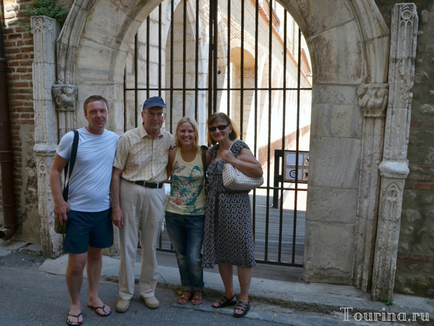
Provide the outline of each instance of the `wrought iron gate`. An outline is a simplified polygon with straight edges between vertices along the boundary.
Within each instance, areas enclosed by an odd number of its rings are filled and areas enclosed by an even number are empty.
[[[301,183],[297,173],[293,182],[284,182],[284,160],[275,155],[275,151],[290,150],[297,152],[308,149],[308,137],[310,129],[311,88],[309,55],[301,33],[290,15],[274,1],[238,0],[213,0],[171,1],[165,0],[148,17],[140,28],[128,53],[124,81],[124,131],[135,127],[141,123],[140,112],[143,101],[150,96],[159,95],[165,99],[167,106],[166,128],[173,132],[180,117],[187,115],[193,116],[199,123],[201,144],[206,142],[206,117],[216,111],[224,111],[238,124],[240,137],[248,143],[253,153],[263,165],[265,182],[263,187],[251,192],[257,262],[264,263],[302,266],[303,260],[305,207],[307,188],[307,183]],[[160,240],[160,250],[170,250],[170,242],[164,231]],[[296,154],[296,168],[302,165]]]

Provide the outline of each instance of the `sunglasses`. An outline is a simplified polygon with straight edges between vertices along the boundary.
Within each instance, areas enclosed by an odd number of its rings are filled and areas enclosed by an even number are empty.
[[[226,129],[229,125],[229,124],[227,125],[220,125],[216,127],[210,127],[207,129],[211,132],[217,131],[215,130],[217,129],[222,130]]]

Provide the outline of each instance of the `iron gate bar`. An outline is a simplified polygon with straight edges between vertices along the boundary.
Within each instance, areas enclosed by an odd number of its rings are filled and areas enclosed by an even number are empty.
[[[218,83],[217,84],[218,78],[217,80],[218,60],[218,18],[217,20],[218,12],[218,0],[210,0],[213,4],[213,11],[214,9],[213,16],[214,21],[213,24],[213,32],[214,30],[213,39],[213,62],[214,66],[213,75],[213,84],[214,86],[212,90],[213,92],[213,99],[212,106],[213,112],[217,112],[217,97],[218,93],[217,89]]]
[[[280,183],[281,187],[280,194],[281,202],[279,216],[280,214],[279,225],[279,235],[278,256],[278,262],[281,263],[282,261],[282,248],[283,226],[283,182]],[[284,49],[283,54],[284,52],[283,61],[284,62],[283,69],[284,73],[283,82],[283,88],[286,89],[286,66],[287,62],[286,61],[287,55],[286,51],[287,47],[287,13],[288,12],[284,11]],[[283,151],[285,148],[285,139],[286,117],[286,92],[285,89],[282,93],[283,109],[283,114],[282,137],[282,142],[281,147]],[[273,208],[275,200],[273,192]],[[283,173],[283,165],[282,167],[282,175]],[[276,161],[276,154],[275,159]]]
[[[123,81],[124,83],[124,93],[123,91],[124,99],[123,98],[124,106],[124,110],[123,114],[124,118],[124,132],[125,132],[127,128],[126,123],[127,125],[127,91],[125,87],[125,86],[127,82],[127,68],[125,65]]]
[[[307,191],[307,189],[299,188],[291,188],[285,187],[281,188],[280,186],[274,186],[266,187],[262,186],[257,188],[261,189],[278,190],[282,190],[280,189],[291,191],[297,190],[298,191]],[[293,184],[295,185],[294,182]]]
[[[296,132],[296,171],[298,171],[299,166],[299,144],[300,112],[300,90],[299,90],[301,78],[301,31],[302,30],[298,29],[298,59],[297,84],[298,88],[297,93],[297,116],[296,125],[297,123]],[[297,215],[298,195],[298,191],[295,191],[294,194],[294,208],[293,231],[293,235],[292,258],[292,263],[295,264],[295,253],[296,235]],[[298,190],[298,172],[295,172],[295,184],[296,190]]]
[[[125,86],[127,82],[127,66],[126,64],[124,71],[123,84],[124,82],[124,89],[123,93],[124,99],[123,97],[124,109],[123,115],[124,119],[124,125],[123,127],[125,133],[126,129],[127,113],[127,92]]]
[[[200,39],[199,36],[199,0],[196,0],[196,19],[195,23],[196,28],[196,32],[195,53],[195,120],[198,121],[198,89],[199,85],[198,84],[199,80],[198,76],[199,74],[198,68],[199,70],[199,43]]]
[[[146,76],[146,85],[148,88],[146,95],[146,99],[150,97],[150,89],[149,91],[150,80],[149,71],[150,71],[149,67],[150,57],[150,45],[149,47],[150,39],[150,14],[147,18],[146,23],[146,50],[147,56],[146,63],[147,67]]]
[[[208,105],[209,116],[216,111],[216,98],[217,92],[213,90],[216,89],[217,85],[216,70],[217,72],[217,20],[218,0],[210,0],[210,11],[209,18],[210,16],[209,26],[210,30],[209,35],[209,72],[208,70],[209,77],[208,94],[209,98]]]
[[[228,49],[227,54],[228,52],[227,67],[228,65],[227,74],[227,81],[228,79],[227,86],[227,110],[229,118],[230,116],[230,112],[231,104],[230,106],[231,90],[231,68],[230,70],[231,54],[230,48],[231,42],[231,12],[231,0],[227,0],[228,14],[228,22],[227,27],[228,31],[227,36],[227,45]]]
[[[212,84],[213,62],[212,58],[213,38],[212,39],[213,31],[213,0],[210,0],[209,13],[209,30],[208,51],[208,104],[208,118],[212,113],[212,91],[211,93],[212,88]]]
[[[171,0],[171,23],[172,25],[170,29],[170,38],[171,42],[170,53],[170,90],[169,88],[170,96],[170,133],[173,133],[172,127],[173,123],[173,72],[173,68],[174,40],[174,0]]]
[[[158,70],[158,77],[159,75],[158,82],[159,89],[158,92],[158,96],[162,97],[161,96],[161,91],[162,69],[161,71],[162,63],[162,30],[161,26],[162,26],[161,22],[162,18],[162,5],[161,2],[158,8],[159,21],[158,28],[158,35],[159,39],[158,44],[159,44],[158,51],[158,63],[159,61]],[[149,71],[147,74],[149,75]]]
[[[258,46],[259,22],[258,18],[259,16],[259,6],[258,1],[255,1],[255,56],[254,61],[255,59],[254,74],[254,97],[255,117],[254,115],[255,130],[257,130],[257,122],[258,94],[258,53],[259,51]],[[252,215],[253,223],[252,228],[253,226],[253,233],[255,243],[256,241],[256,188],[253,191],[253,208]],[[255,131],[254,140],[254,154],[256,158],[257,152],[257,134]]]
[[[134,62],[135,60],[134,69],[134,83],[135,87],[138,87],[138,64],[137,66],[138,60],[138,37],[137,32],[135,36],[134,55]],[[134,126],[137,127],[138,121],[138,114],[137,110],[138,104],[138,91],[139,90],[135,89],[134,94],[135,98],[134,101],[135,105],[134,112],[134,120],[135,118]]]
[[[183,0],[183,70],[182,74],[183,78],[183,91],[182,101],[183,105],[182,108],[183,115],[182,113],[183,118],[186,114],[185,113],[186,108],[185,107],[185,101],[186,89],[185,91],[186,85],[186,46],[187,40],[186,36],[187,16],[187,0]]]
[[[259,259],[255,259],[256,263],[261,264],[273,265],[277,265],[282,266],[282,265],[286,266],[297,267],[303,267],[303,264],[296,263],[292,263],[283,261],[282,262],[272,261],[263,260]]]
[[[268,71],[268,99],[269,97],[268,106],[268,143],[267,154],[268,152],[267,161],[267,189],[270,185],[270,168],[271,146],[271,129],[272,99],[272,42],[272,3],[273,2],[269,1],[269,41],[268,64],[269,64]],[[270,213],[268,208],[266,211],[266,220],[265,243],[265,251],[264,260],[268,261],[268,251],[269,231]],[[269,208],[269,204],[270,200],[269,190],[267,190],[267,194],[266,199],[266,207]]]
[[[240,66],[241,64],[240,89],[241,87],[240,94],[240,139],[243,140],[243,122],[244,102],[244,69],[244,16],[245,13],[244,8],[245,10],[244,5],[245,5],[244,0],[241,0],[241,59]],[[254,41],[257,42],[257,40]]]
[[[212,0],[210,0],[209,7],[209,27],[208,36],[209,34],[208,43],[208,83],[207,87],[208,107],[208,118],[212,113],[212,93],[211,91],[212,87],[213,59],[212,61],[213,45],[213,37],[212,39],[213,31],[213,20],[214,22],[213,15],[213,4]]]
[[[284,89],[283,87],[273,87],[272,90],[277,91],[285,91],[283,90],[290,91],[297,91],[299,89],[298,88],[288,88]],[[208,91],[209,87],[202,87],[204,88],[198,87],[199,88],[191,87],[192,88],[187,87],[184,89],[193,91],[195,90],[204,91]],[[268,91],[269,89],[268,87],[260,88],[254,89],[256,88],[250,88],[246,87],[242,90],[257,91],[255,90],[264,91]],[[137,90],[142,91],[153,90],[158,91],[159,89],[158,87],[152,88],[142,87],[144,88],[137,88]],[[172,89],[176,91],[181,91],[185,88],[179,87],[168,88],[162,87],[161,90],[170,90]],[[240,91],[243,89],[239,88],[234,88],[236,87],[229,89],[232,91]],[[299,88],[301,91],[304,90],[310,91],[312,89],[310,88]],[[135,88],[125,88],[125,90],[130,91],[135,90]],[[217,88],[218,91],[224,91],[227,89],[223,88]]]

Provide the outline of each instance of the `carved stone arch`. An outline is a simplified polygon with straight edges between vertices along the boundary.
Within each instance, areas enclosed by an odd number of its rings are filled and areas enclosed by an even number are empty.
[[[317,78],[314,83],[327,81],[321,78],[331,75],[330,68],[339,70],[338,64],[346,65],[354,62],[354,58],[367,59],[356,63],[358,67],[354,72],[346,77],[351,77],[351,82],[356,84],[361,80],[366,83],[384,83],[387,79],[389,48],[389,30],[374,0],[360,0],[356,1],[340,0],[327,0],[323,1],[317,0],[296,1],[278,0],[281,5],[292,15],[303,33],[308,45],[312,60],[313,69]],[[318,49],[328,50],[324,40],[328,38],[333,40],[331,51],[322,52]],[[350,40],[343,34],[354,31],[357,36],[356,39]],[[333,58],[325,58],[329,52],[339,56]],[[327,65],[323,68],[317,66],[320,61],[322,66]],[[333,39],[333,35],[340,38]],[[347,81],[345,77],[342,81]]]
[[[77,85],[78,89],[78,107],[82,105],[84,99],[93,94],[98,93],[102,95],[108,100],[111,114],[108,125],[109,128],[119,133],[123,131],[123,102],[122,98],[124,69],[128,50],[133,38],[141,24],[152,11],[162,1],[130,1],[125,4],[121,1],[83,0],[74,2],[67,20],[58,39],[57,57],[59,58],[58,69],[58,80]],[[77,114],[76,119],[84,123],[84,118],[81,114]]]
[[[359,200],[363,199],[360,189],[361,180],[370,176],[371,162],[362,160],[364,135],[371,132],[365,128],[363,112],[358,104],[357,88],[362,84],[381,84],[387,81],[389,42],[389,31],[380,14],[374,0],[281,0],[281,4],[294,18],[303,32],[311,54],[313,78],[311,140],[311,162],[309,170],[309,187],[306,228],[304,275],[305,280],[349,284],[354,283],[354,252],[356,245],[356,225],[359,218],[356,214]],[[76,0],[58,41],[58,79],[60,83],[76,84],[78,88],[78,107],[90,94],[99,93],[108,99],[111,111],[109,128],[118,132],[122,131],[123,121],[123,74],[127,50],[137,30],[144,20],[159,4],[160,0],[140,0],[134,1]],[[381,143],[365,143],[364,148],[382,153]],[[369,186],[378,189],[378,181],[374,177]],[[371,194],[369,200],[378,204],[378,198]],[[375,131],[381,130],[381,124],[372,124]]]

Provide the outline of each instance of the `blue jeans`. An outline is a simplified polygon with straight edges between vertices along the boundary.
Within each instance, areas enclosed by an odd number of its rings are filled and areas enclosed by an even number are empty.
[[[202,291],[204,285],[203,280],[202,255],[201,252],[204,233],[204,215],[196,216],[180,215],[168,212],[166,212],[166,225],[168,234],[175,251],[176,256],[180,273],[182,288],[185,291],[189,291],[193,290]]]

